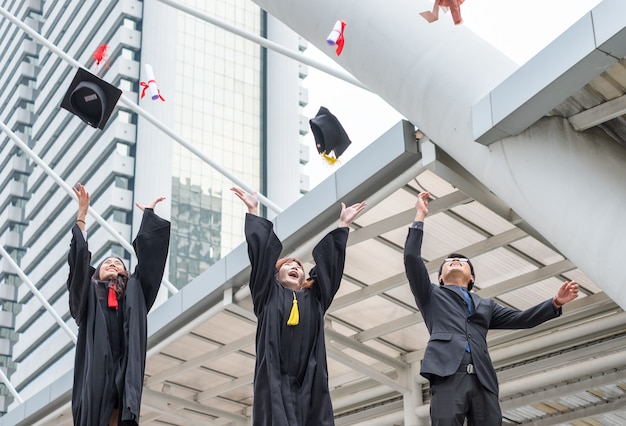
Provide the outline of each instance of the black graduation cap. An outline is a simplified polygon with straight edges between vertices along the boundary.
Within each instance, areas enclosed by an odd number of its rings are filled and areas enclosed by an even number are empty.
[[[79,68],[69,88],[66,93],[62,102],[61,107],[76,115],[86,123],[95,128],[103,129],[111,115],[123,91],[108,83],[83,68]]]
[[[326,108],[321,106],[316,116],[308,121],[313,133],[317,149],[324,159],[333,165],[344,152],[351,143],[351,142],[343,127],[334,115]],[[334,156],[329,155],[333,152]]]

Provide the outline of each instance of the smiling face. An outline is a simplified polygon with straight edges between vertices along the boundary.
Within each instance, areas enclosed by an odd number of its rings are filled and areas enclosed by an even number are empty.
[[[451,255],[443,261],[445,262],[441,266],[439,274],[439,283],[455,285],[471,288],[473,285],[474,277],[470,260],[460,255],[457,256]]]
[[[300,289],[301,286],[305,279],[305,273],[301,263],[296,259],[291,258],[287,259],[281,259],[277,264],[278,271],[276,277],[277,281],[285,287],[295,290]]]
[[[109,257],[103,261],[99,269],[99,279],[102,281],[108,281],[112,279],[116,279],[120,272],[126,271],[126,268],[123,262],[119,259],[115,257]]]

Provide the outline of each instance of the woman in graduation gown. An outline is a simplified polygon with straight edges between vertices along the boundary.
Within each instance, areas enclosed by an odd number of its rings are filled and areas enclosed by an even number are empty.
[[[328,376],[324,335],[324,315],[338,290],[342,277],[344,267],[349,227],[354,219],[366,206],[365,201],[346,207],[343,203],[338,228],[328,233],[316,246],[313,251],[314,266],[307,281],[301,262],[294,258],[279,258],[283,246],[273,231],[272,222],[258,216],[258,199],[256,193],[250,194],[238,188],[231,189],[249,208],[245,221],[245,232],[251,266],[250,288],[255,314],[258,320],[256,339],[256,361],[254,381],[253,426],[317,426],[334,425],[333,411],[328,386]]]
[[[72,394],[72,410],[74,425],[89,426],[126,425],[137,425],[139,421],[147,345],[147,314],[155,301],[163,275],[169,247],[170,223],[154,214],[154,207],[165,198],[158,198],[146,206],[135,204],[144,212],[140,228],[133,244],[138,261],[133,274],[129,273],[122,259],[115,257],[106,258],[96,269],[90,266],[91,254],[88,248],[85,230],[85,220],[89,205],[89,194],[82,185],[78,184],[74,191],[78,198],[79,206],[76,222],[72,229],[72,238],[68,259],[70,271],[67,282],[70,311],[78,326],[78,338],[75,357],[74,384]]]

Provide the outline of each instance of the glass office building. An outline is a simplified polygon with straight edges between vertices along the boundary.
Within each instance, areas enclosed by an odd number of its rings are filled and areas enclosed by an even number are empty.
[[[251,186],[263,188],[262,164],[263,118],[263,64],[260,46],[188,14],[179,12],[176,17],[175,53],[170,58],[176,77],[175,87],[174,124],[176,132],[200,149],[209,157]],[[241,202],[230,195],[229,189],[233,184],[212,167],[178,144],[173,144],[171,173],[172,183],[172,223],[173,235],[170,262],[170,280],[180,288],[221,257],[222,248],[226,252],[241,241],[243,217]],[[198,10],[233,24],[256,35],[263,34],[262,15],[258,7],[245,1],[233,2],[226,1],[206,2],[187,2]]]
[[[66,258],[77,205],[55,179],[55,175],[70,186],[82,182],[91,194],[91,207],[128,243],[136,233],[141,217],[134,203],[146,203],[159,196],[167,197],[156,212],[172,221],[170,256],[166,276],[173,287],[181,288],[243,241],[244,206],[228,189],[237,184],[214,168],[216,164],[282,206],[294,201],[308,188],[300,170],[308,151],[302,148],[300,138],[306,131],[300,109],[306,104],[306,93],[301,85],[307,68],[294,62],[288,64],[259,45],[209,22],[208,17],[228,23],[250,34],[267,37],[296,50],[306,45],[295,35],[267,17],[253,2],[242,0],[179,1],[176,8],[165,3],[128,0],[100,2],[30,0],[22,2],[4,2],[2,9],[46,39],[38,40],[5,16],[0,21],[0,119],[11,131],[0,133],[0,244],[74,334],[77,328],[69,313],[66,286],[67,273]],[[73,367],[74,344],[69,332],[62,330],[4,255],[0,261],[0,366],[19,394],[26,399]],[[59,105],[77,69],[53,47],[124,92],[104,130],[92,128]],[[87,229],[93,264],[110,254],[122,256],[133,266],[133,259],[116,237],[88,215]],[[151,65],[163,100],[141,96],[146,77],[146,63]],[[53,171],[51,175],[11,139],[17,136]],[[5,386],[0,384],[0,410],[6,410],[13,399]],[[106,61],[98,65],[92,55],[103,43],[108,45]],[[209,164],[184,146],[187,142],[214,163]],[[269,157],[281,159],[281,168],[267,162]]]

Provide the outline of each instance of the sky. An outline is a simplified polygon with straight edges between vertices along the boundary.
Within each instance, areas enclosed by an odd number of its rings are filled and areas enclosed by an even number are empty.
[[[461,7],[464,25],[507,55],[515,62],[522,65],[577,20],[598,4],[602,0],[466,0]],[[309,73],[303,84],[309,91],[309,103],[302,113],[309,118],[314,117],[320,106],[325,106],[336,116],[350,137],[352,144],[342,156],[337,164],[330,166],[320,158],[314,146],[314,136],[310,133],[303,139],[310,149],[310,160],[302,171],[310,177],[311,189],[352,158],[368,145],[404,117],[378,96],[310,67]],[[326,54],[334,55],[334,50],[330,45],[325,54],[310,43],[304,55],[340,69]],[[439,20],[452,19],[448,13],[440,16]],[[422,19],[417,13],[415,19]],[[451,32],[455,28],[450,26]]]

